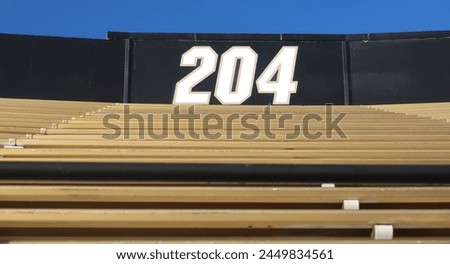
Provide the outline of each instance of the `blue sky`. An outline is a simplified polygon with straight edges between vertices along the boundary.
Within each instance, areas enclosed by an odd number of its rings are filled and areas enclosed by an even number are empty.
[[[96,38],[105,38],[107,31],[148,32],[230,33],[364,33],[439,30],[450,30],[450,1],[440,0],[415,1],[378,0],[271,0],[192,0],[164,0],[131,0],[127,1],[107,0],[79,0],[75,1],[53,0],[0,0],[0,33],[9,33]]]

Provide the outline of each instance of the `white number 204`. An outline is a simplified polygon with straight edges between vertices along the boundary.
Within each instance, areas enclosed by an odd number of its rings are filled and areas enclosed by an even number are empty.
[[[241,104],[251,96],[257,63],[258,56],[252,48],[247,46],[234,46],[227,50],[221,57],[215,89],[214,96],[223,104]],[[209,104],[210,100],[211,92],[205,91],[192,92],[193,88],[213,73],[214,73],[217,67],[218,54],[210,47],[206,46],[194,46],[182,55],[180,67],[197,67],[189,74],[176,84],[173,104]],[[256,81],[257,91],[260,93],[274,93],[273,104],[289,104],[291,94],[297,91],[297,81],[293,81],[298,49],[296,46],[284,46],[266,68]],[[196,66],[198,61],[200,61],[200,66]],[[236,81],[234,92],[233,86]]]

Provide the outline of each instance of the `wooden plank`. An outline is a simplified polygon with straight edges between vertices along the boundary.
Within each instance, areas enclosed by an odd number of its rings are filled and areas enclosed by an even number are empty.
[[[172,210],[166,209],[150,210],[146,209],[136,210],[76,209],[71,210],[63,209],[0,209],[0,228],[125,228],[253,228],[371,228],[375,224],[391,224],[398,228],[450,228],[450,210],[376,210],[354,211],[332,210]]]
[[[253,141],[233,141],[233,145],[226,141],[192,141],[170,140],[163,140],[159,141],[153,140],[104,140],[88,139],[68,140],[46,139],[18,139],[16,143],[22,145],[28,148],[49,148],[53,149],[66,148],[81,148],[85,149],[92,148],[110,148],[133,149],[151,148],[156,149],[160,148],[169,149],[177,149],[181,148],[190,149],[272,149],[304,150],[321,149],[327,150],[340,149],[352,150],[350,149],[364,149],[383,150],[387,149],[394,150],[450,150],[450,142],[442,141],[431,141],[427,142],[417,141],[391,142],[355,141],[297,141],[293,142],[261,141],[257,142]]]
[[[286,139],[285,134],[277,133],[275,139],[270,139],[264,135],[258,135],[251,141],[290,142],[349,142],[353,141],[366,142],[450,142],[450,135],[422,135],[418,134],[410,135],[385,135],[381,134],[369,135],[354,135],[344,140],[333,133],[333,138],[325,138],[325,136],[313,140],[311,139],[306,139],[303,135],[299,135],[296,139]],[[75,134],[41,135],[39,134],[33,135],[33,139],[47,140],[65,140],[69,141],[76,140],[93,140],[106,141],[106,138],[102,138],[102,134],[88,134],[86,131],[85,134]],[[239,137],[240,133],[234,133],[231,138],[227,137],[226,133],[222,133],[219,138],[213,140],[200,133],[199,139],[193,139],[187,136],[184,139],[169,133],[167,137],[160,141],[197,141],[202,140],[214,142],[221,141],[229,142],[244,141],[250,141]],[[144,140],[155,141],[156,139],[146,135],[146,132],[142,133],[142,137],[137,133],[131,131],[127,139],[122,133],[115,140],[139,140],[143,142]],[[114,133],[109,132],[104,135],[113,135]],[[211,133],[215,133],[217,131],[211,131]]]
[[[401,113],[409,115],[413,115],[423,117],[430,117],[434,119],[441,119],[445,120],[450,119],[450,103],[431,103],[427,104],[410,104],[388,105],[378,105],[370,106],[370,108],[381,110],[394,113]]]
[[[9,244],[76,244],[80,243],[85,244],[107,244],[111,243],[116,244],[118,243],[123,244],[421,244],[425,243],[430,244],[450,244],[450,237],[407,237],[395,238],[392,240],[374,240],[370,238],[352,237],[353,236],[341,237],[316,237],[280,236],[273,236],[263,237],[253,236],[209,237],[163,236],[157,237],[133,236],[135,237],[125,236],[107,236],[79,237],[73,236],[47,237],[37,236],[39,237],[0,236],[0,240],[5,241]]]
[[[259,150],[249,149],[245,150],[239,149],[206,149],[198,150],[179,148],[181,149],[119,149],[115,148],[105,149],[75,149],[71,148],[67,149],[25,149],[0,149],[0,155],[5,159],[16,157],[82,157],[89,158],[93,157],[130,158],[204,158],[212,159],[219,158],[264,158],[276,160],[289,158],[296,159],[425,159],[443,159],[450,161],[450,150],[374,150],[370,149],[360,150],[339,149],[335,150],[326,149],[304,150],[279,150],[275,149],[263,150]]]
[[[356,199],[363,203],[450,203],[450,187],[338,187],[334,188],[273,186],[269,187],[251,187],[237,186],[233,187],[181,186],[71,186],[61,185],[57,186],[47,185],[30,186],[18,185],[0,185],[0,201],[57,202],[141,202],[186,203],[342,203],[343,200]]]
[[[0,126],[0,133],[11,134],[16,134],[14,133],[21,134],[35,134],[40,133],[40,128],[32,127],[4,127]]]
[[[419,158],[413,159],[336,159],[329,158],[317,159],[286,159],[288,158],[273,160],[275,159],[261,158],[204,158],[200,159],[196,158],[181,158],[177,157],[173,158],[137,158],[129,159],[114,157],[77,158],[65,157],[51,157],[47,158],[43,157],[25,157],[3,158],[0,155],[0,162],[50,162],[99,163],[137,163],[180,164],[262,164],[271,165],[279,164],[290,165],[332,165],[449,165],[449,159],[423,159]]]
[[[128,123],[120,122],[73,124],[59,124],[57,128],[65,133],[77,133],[81,130],[90,131],[95,131],[99,133],[112,130],[112,124],[116,128],[135,130],[172,130],[176,128],[182,130],[202,130],[206,128],[210,130],[243,130],[252,131],[248,123],[242,123],[236,122],[232,124],[228,123],[219,124],[217,129],[209,124],[204,124],[202,120],[190,123],[182,121],[176,124],[172,121],[164,123],[156,122],[147,122],[149,121],[139,122],[134,121]],[[392,130],[399,132],[433,131],[450,133],[450,124],[445,123],[433,124],[427,124],[383,123],[367,123],[359,122],[353,123],[343,122],[338,125],[344,132],[366,130],[370,131],[388,133]],[[279,130],[286,131],[292,131],[305,128],[306,124],[299,122],[286,123],[282,125],[277,123],[266,124],[263,122],[252,122],[251,124],[257,127],[259,130],[264,131],[268,127],[273,131]],[[324,122],[319,123],[312,122],[307,125],[310,132],[333,130],[337,127],[330,127]],[[54,131],[49,131],[50,135]]]
[[[55,104],[74,105],[110,105],[113,103],[107,102],[103,102],[81,101],[74,101],[62,100],[40,99],[34,99],[12,98],[0,98],[0,102],[2,105],[7,104],[17,105],[18,104],[22,104],[26,105],[33,104],[39,105],[37,104],[47,105]]]
[[[57,135],[86,136],[93,135],[104,136],[104,139],[112,139],[105,136],[108,135],[115,135],[114,139],[122,138],[126,135],[133,136],[140,136],[140,139],[152,139],[165,140],[169,139],[198,140],[220,140],[220,138],[233,139],[244,139],[248,141],[260,139],[272,140],[278,138],[311,140],[324,139],[338,139],[342,141],[352,140],[355,137],[362,140],[381,140],[384,138],[406,136],[410,138],[418,138],[423,135],[427,139],[433,139],[435,136],[437,140],[449,138],[450,133],[450,129],[429,129],[425,130],[419,129],[404,129],[400,128],[388,129],[350,129],[344,128],[340,131],[320,129],[310,129],[306,131],[299,129],[274,129],[270,130],[230,129],[196,129],[194,130],[181,128],[175,131],[171,129],[155,130],[151,129],[131,130],[117,127],[114,129],[56,129],[50,128],[46,130],[46,135]]]

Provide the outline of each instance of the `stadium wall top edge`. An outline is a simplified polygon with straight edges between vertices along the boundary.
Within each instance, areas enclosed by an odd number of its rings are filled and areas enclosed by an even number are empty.
[[[420,39],[429,39],[450,38],[450,29],[443,31],[428,31],[406,32],[380,33],[348,34],[283,34],[271,34],[225,33],[153,33],[131,32],[127,32],[107,31],[107,40],[122,40],[126,39],[139,40],[169,40],[192,41],[366,41],[389,40]],[[13,37],[26,38],[33,37],[46,38],[69,39],[102,40],[91,38],[40,35],[15,34],[7,33],[0,33],[0,37]]]
[[[123,39],[144,40],[167,40],[202,41],[218,41],[222,40],[233,41],[368,41],[387,40],[420,39],[450,38],[450,30],[444,31],[429,31],[407,32],[381,33],[349,34],[250,34],[208,33],[151,33],[129,32],[121,32],[109,31],[107,34],[107,38],[111,40]]]

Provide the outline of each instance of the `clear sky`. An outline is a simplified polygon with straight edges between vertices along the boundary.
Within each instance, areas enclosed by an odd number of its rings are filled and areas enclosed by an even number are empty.
[[[286,0],[184,0],[75,0],[0,0],[0,33],[8,33],[42,35],[98,38],[105,38],[107,31],[145,32],[233,33],[363,33],[441,30],[450,30],[450,0]]]

